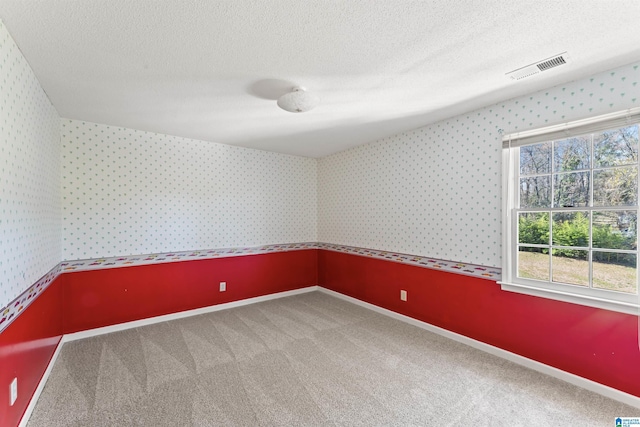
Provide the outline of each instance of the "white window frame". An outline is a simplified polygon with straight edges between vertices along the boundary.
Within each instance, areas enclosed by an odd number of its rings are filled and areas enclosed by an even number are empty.
[[[524,132],[503,135],[503,150],[502,154],[503,176],[502,199],[503,203],[502,246],[502,280],[498,282],[503,290],[626,313],[637,315],[640,311],[640,294],[631,294],[546,281],[526,279],[517,277],[517,258],[518,254],[517,233],[517,206],[519,194],[519,147],[552,140],[561,140],[566,138],[629,125],[640,122],[640,107],[619,112]],[[621,206],[620,209],[638,211],[638,206]],[[636,262],[640,264],[640,253],[636,257]],[[584,208],[573,208],[565,210],[584,210]],[[544,209],[549,212],[555,209]],[[640,273],[637,278],[640,282]],[[640,290],[640,284],[636,287]]]

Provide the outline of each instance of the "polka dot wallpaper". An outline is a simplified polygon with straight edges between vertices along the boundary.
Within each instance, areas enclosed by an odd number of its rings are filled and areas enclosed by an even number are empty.
[[[513,132],[640,106],[640,65],[633,64],[578,81],[494,105],[318,160],[279,154],[60,118],[12,39],[0,21],[0,247],[0,308],[41,281],[63,260],[73,260],[319,241],[352,247],[427,257],[424,263],[448,260],[477,266],[500,267],[501,191],[501,134]],[[453,263],[450,268],[467,268]]]
[[[189,250],[317,241],[317,160],[243,148],[79,121],[64,119],[61,126],[62,150],[63,256],[65,260]]]
[[[61,260],[60,229],[60,147],[58,114],[42,89],[33,72],[0,20],[0,273],[0,308],[5,306],[53,268]]]
[[[535,128],[640,106],[640,69],[637,63],[601,74],[494,105],[321,159],[318,166],[318,228],[319,240],[323,242],[412,254],[495,267],[501,266],[501,134]]]

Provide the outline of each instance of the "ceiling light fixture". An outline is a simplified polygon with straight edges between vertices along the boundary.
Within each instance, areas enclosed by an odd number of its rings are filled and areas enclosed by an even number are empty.
[[[302,87],[294,87],[292,91],[279,97],[277,101],[277,105],[284,110],[296,113],[308,111],[316,107],[319,102],[319,97],[316,95],[307,91]]]

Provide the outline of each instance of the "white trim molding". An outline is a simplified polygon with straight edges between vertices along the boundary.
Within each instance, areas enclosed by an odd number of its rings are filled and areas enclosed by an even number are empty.
[[[234,308],[276,299],[317,291],[319,286],[310,286],[308,287],[256,297],[195,309],[134,321],[63,335],[59,342],[53,355],[19,423],[19,427],[26,427],[34,409],[50,375],[54,365],[64,344],[68,342],[138,327],[178,319]]]
[[[64,335],[58,343],[56,348],[39,383],[26,408],[18,425],[20,427],[26,427],[35,407],[40,396],[44,388],[62,348],[64,341]]]
[[[318,286],[310,286],[308,287],[245,299],[190,310],[133,321],[92,329],[63,335],[63,342],[68,342],[100,335],[121,331],[134,328],[188,317],[225,310],[257,303],[301,294],[312,292],[318,290]]]
[[[631,303],[601,298],[595,296],[591,296],[571,293],[553,289],[547,289],[519,284],[503,282],[497,282],[501,287],[502,290],[512,292],[556,300],[581,305],[634,315],[638,315],[640,311],[639,305]]]
[[[525,367],[561,380],[612,399],[640,409],[640,397],[635,396],[522,356],[427,323],[319,286],[312,286],[304,288],[267,295],[165,315],[69,334],[63,335],[26,409],[18,427],[26,427],[31,415],[47,381],[64,343],[109,333],[181,318],[219,311],[275,299],[317,291],[324,293],[420,328],[521,365]]]
[[[634,212],[637,224],[638,206],[637,179],[638,167],[637,154],[620,164],[613,162],[598,163],[596,159],[597,133],[609,129],[619,131],[628,127],[636,131],[640,118],[640,107],[626,110],[533,130],[504,135],[502,140],[502,278],[497,280],[502,290],[633,315],[638,315],[640,311],[640,283],[638,274],[640,255],[633,241],[637,241],[637,226],[628,226],[628,232],[634,229],[635,233],[625,247],[595,242],[596,222],[594,218],[597,213],[604,211],[624,213]],[[597,285],[594,271],[596,263],[595,255],[609,252],[635,258],[635,281],[635,289],[620,290],[612,286]],[[618,167],[635,173],[636,194],[624,202],[605,201],[595,202],[596,174],[615,171]],[[554,199],[558,178],[566,173],[583,173],[588,181],[586,199],[573,206],[573,202],[566,206]],[[580,244],[570,242],[560,243],[555,239],[560,233],[555,231],[556,215],[577,212],[588,220],[588,231]],[[588,156],[584,155],[585,164],[575,170],[557,169],[555,165],[564,149],[558,149],[557,144],[570,137],[584,135]],[[584,275],[579,282],[554,276],[564,271],[564,267],[555,268],[555,251],[566,249],[586,254]],[[521,172],[520,161],[521,149],[529,144],[548,142],[548,157],[549,165],[541,170]],[[519,224],[521,215],[542,214],[548,215],[546,237],[522,242],[519,237]],[[544,178],[548,185],[549,196],[539,208],[536,204],[529,205],[520,201],[523,179],[533,179]],[[544,277],[530,278],[519,270],[520,259],[527,250],[537,251],[540,255],[544,254],[548,262]],[[627,279],[630,285],[634,285],[632,279]]]
[[[357,299],[319,286],[319,291],[404,322],[420,328],[493,355],[510,361],[525,367],[561,380],[571,384],[634,407],[640,409],[640,397],[613,388],[576,375],[508,351],[442,328],[392,311]]]

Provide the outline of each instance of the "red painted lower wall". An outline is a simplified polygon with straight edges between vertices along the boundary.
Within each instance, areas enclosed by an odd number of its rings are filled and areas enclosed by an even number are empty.
[[[62,306],[63,315],[63,333],[69,333],[193,309],[316,285],[318,269],[317,263],[318,257],[316,249],[263,254],[127,267],[84,271],[64,274]],[[220,281],[227,281],[227,291],[219,292]]]
[[[295,289],[319,284],[324,287],[429,323],[640,397],[640,353],[638,349],[638,317],[503,291],[493,281],[371,258],[324,250],[302,250],[296,251],[66,273],[60,276],[0,334],[0,426],[17,426],[63,334]],[[9,408],[8,386],[14,377],[18,377],[19,398],[15,405]],[[400,289],[408,290],[408,302],[399,300]],[[227,281],[227,292],[218,292],[220,281]]]
[[[61,300],[62,294],[61,277],[59,276],[28,306],[20,314],[0,335],[0,426],[17,426],[49,363],[62,336]],[[13,378],[18,378],[18,397],[14,405],[10,407],[9,386]]]
[[[493,281],[382,260],[324,250],[320,250],[318,269],[320,286],[469,337],[617,389],[640,397],[640,353],[638,345],[638,317],[630,315],[504,291]],[[408,302],[399,299],[401,288],[408,291]]]
[[[53,282],[0,334],[0,426],[17,426],[63,334],[192,309],[317,285],[318,250],[305,250],[170,263],[64,273]],[[14,377],[18,378],[18,399],[13,406],[9,406],[9,385]],[[227,281],[227,292],[219,292],[220,281]]]

